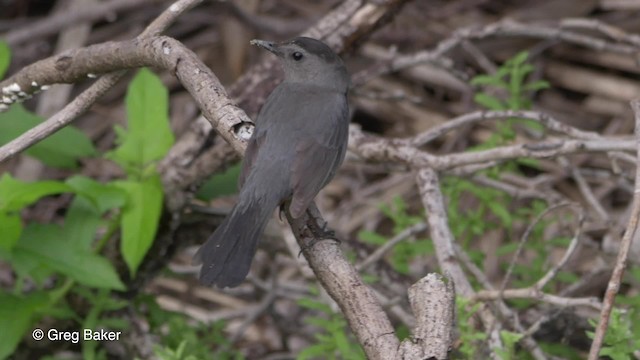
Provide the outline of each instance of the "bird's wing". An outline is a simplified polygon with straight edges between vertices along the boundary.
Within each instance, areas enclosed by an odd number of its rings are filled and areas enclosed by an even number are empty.
[[[254,129],[255,133],[253,135],[250,139],[247,146],[242,163],[240,174],[238,180],[238,187],[242,188],[255,162],[259,149],[264,141],[265,139],[266,131],[262,131],[258,134],[258,129]]]
[[[272,99],[282,98],[283,87],[279,86],[272,92],[258,115],[253,134],[248,143],[242,163],[241,169],[238,181],[239,188],[242,188],[254,165],[260,149],[266,139],[266,135],[270,128],[275,125],[273,121],[269,121],[270,116],[264,116],[264,114],[272,113],[278,110],[279,106],[278,101],[272,101]]]
[[[318,193],[333,177],[343,160],[346,151],[348,134],[348,109],[345,97],[344,101],[329,107],[321,116],[325,116],[325,119],[315,119],[316,124],[321,124],[322,132],[317,129],[296,140],[295,153],[291,175],[291,183],[293,190],[292,202],[289,209],[292,216],[297,219],[302,215]]]

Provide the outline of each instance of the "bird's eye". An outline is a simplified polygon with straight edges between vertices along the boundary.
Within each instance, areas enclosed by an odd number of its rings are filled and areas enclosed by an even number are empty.
[[[293,54],[292,52],[292,57],[295,61],[299,61],[303,58],[303,54],[299,52],[294,52]]]

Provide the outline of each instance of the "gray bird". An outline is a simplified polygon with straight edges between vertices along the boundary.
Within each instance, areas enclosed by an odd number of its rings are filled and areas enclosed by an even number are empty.
[[[238,202],[227,217],[199,250],[195,257],[203,263],[199,279],[203,284],[216,285],[221,288],[238,286],[246,277],[256,251],[257,243],[275,208],[288,202],[290,215],[295,218],[301,217],[320,190],[331,180],[344,159],[348,140],[348,114],[347,93],[349,85],[349,75],[341,59],[323,42],[308,37],[298,37],[290,41],[279,43],[253,39],[251,43],[274,53],[281,61],[284,71],[284,81],[274,89],[259,113],[253,135],[249,141],[243,161],[239,181],[240,190]]]

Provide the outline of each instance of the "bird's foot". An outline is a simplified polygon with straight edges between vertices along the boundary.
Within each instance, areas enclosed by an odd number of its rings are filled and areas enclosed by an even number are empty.
[[[332,230],[328,228],[326,224],[321,228],[312,228],[310,229],[312,233],[314,238],[316,241],[327,240],[333,240],[337,242],[337,243],[341,243],[341,240],[336,237],[335,231]]]
[[[342,242],[338,239],[334,231],[328,228],[326,223],[321,227],[317,226],[316,222],[312,222],[313,224],[312,226],[308,226],[308,228],[311,233],[312,237],[309,242],[302,247],[300,253],[297,255],[299,256],[305,251],[311,248],[320,241],[332,240],[339,244]]]

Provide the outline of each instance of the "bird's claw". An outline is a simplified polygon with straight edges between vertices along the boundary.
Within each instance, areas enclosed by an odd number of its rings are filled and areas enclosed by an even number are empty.
[[[314,226],[309,226],[308,228],[311,233],[312,237],[310,241],[305,245],[301,249],[298,255],[299,256],[305,251],[311,248],[320,241],[328,240],[332,240],[339,244],[342,242],[338,239],[334,231],[328,228],[326,222],[320,229],[314,222]]]

